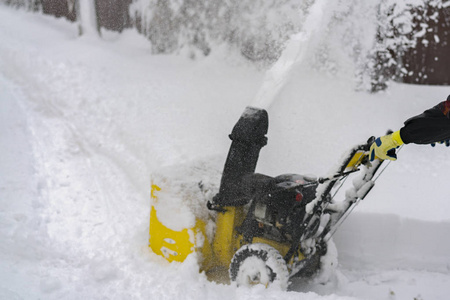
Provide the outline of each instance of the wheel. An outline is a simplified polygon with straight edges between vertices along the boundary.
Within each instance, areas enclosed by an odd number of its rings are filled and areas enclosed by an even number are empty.
[[[260,284],[266,287],[272,286],[285,290],[288,288],[289,280],[289,273],[284,259],[276,249],[266,244],[259,243],[243,245],[234,255],[231,262],[229,272],[231,282],[235,282],[239,286],[245,286],[249,287]]]

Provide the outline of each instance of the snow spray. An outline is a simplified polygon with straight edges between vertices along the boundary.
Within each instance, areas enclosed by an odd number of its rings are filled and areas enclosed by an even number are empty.
[[[308,48],[312,39],[320,27],[325,25],[323,21],[324,17],[324,10],[328,1],[324,0],[316,0],[311,7],[308,15],[304,23],[303,28],[298,34],[293,34],[287,42],[286,47],[277,61],[266,73],[262,84],[253,101],[250,105],[254,107],[262,108],[266,109],[270,107],[274,100],[288,80],[290,73],[294,65],[299,64],[305,59]]]

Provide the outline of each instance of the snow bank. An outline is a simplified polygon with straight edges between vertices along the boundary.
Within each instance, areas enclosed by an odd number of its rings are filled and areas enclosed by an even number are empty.
[[[450,229],[450,222],[446,221],[438,222],[425,221],[414,219],[402,218],[397,215],[387,214],[356,213],[350,216],[340,229],[336,233],[335,239],[340,259],[345,261],[350,268],[357,268],[361,265],[370,266],[374,268],[388,268],[392,266],[400,268],[423,270],[447,274],[450,269],[450,243],[446,237],[447,233]],[[363,200],[360,206],[365,205]]]

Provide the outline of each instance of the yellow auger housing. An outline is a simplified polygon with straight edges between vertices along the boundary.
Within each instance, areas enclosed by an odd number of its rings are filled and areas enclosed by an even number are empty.
[[[191,253],[199,250],[206,265],[208,265],[211,257],[211,248],[205,234],[205,223],[203,220],[196,218],[196,223],[194,228],[186,228],[180,231],[176,231],[171,229],[166,226],[158,219],[157,212],[154,206],[152,205],[150,214],[149,241],[149,246],[155,254],[165,257],[170,262],[174,261],[183,262],[187,257]],[[151,189],[151,197],[154,203],[158,202],[157,192],[161,190],[156,184],[152,184]]]

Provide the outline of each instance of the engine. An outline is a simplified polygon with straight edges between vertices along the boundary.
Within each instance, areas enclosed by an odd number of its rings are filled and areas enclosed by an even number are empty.
[[[299,227],[303,220],[305,215],[305,205],[315,198],[316,189],[318,185],[315,178],[294,174],[284,174],[274,178],[264,177],[265,181],[265,186],[258,186],[258,191],[253,196],[253,201],[250,209],[253,210],[253,227],[257,226],[259,228],[254,230],[257,235],[261,235],[276,240],[281,241],[290,240],[294,229]]]

